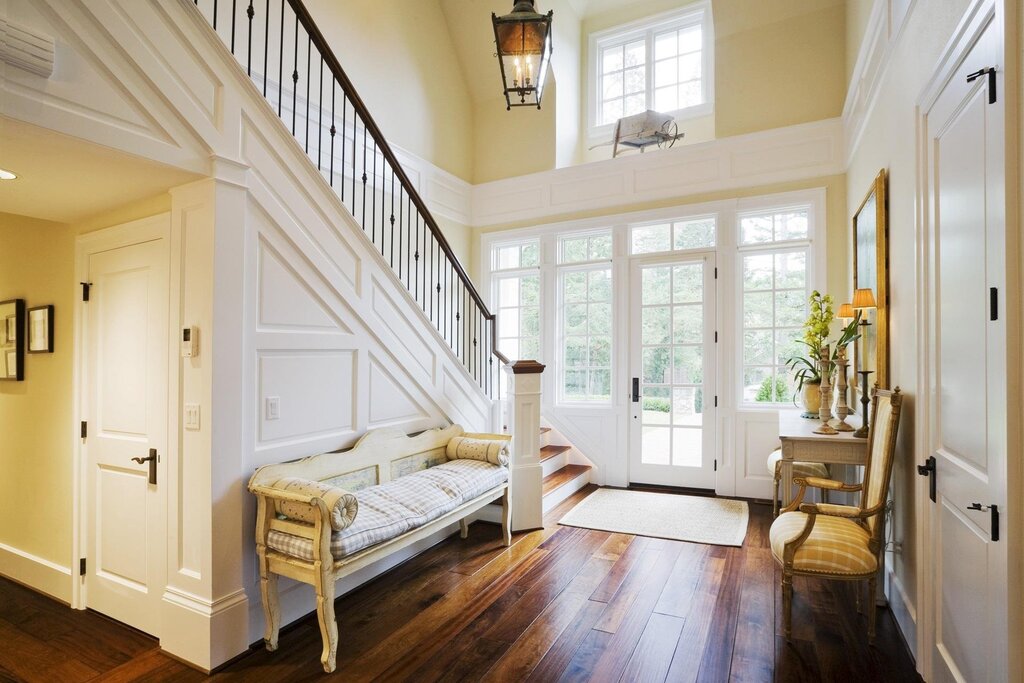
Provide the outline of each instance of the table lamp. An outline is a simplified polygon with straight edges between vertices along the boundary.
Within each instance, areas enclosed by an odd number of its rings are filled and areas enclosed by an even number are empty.
[[[869,323],[866,311],[876,308],[876,303],[872,290],[868,288],[860,288],[855,290],[851,308],[862,312],[860,323],[860,345],[859,354],[860,360],[858,374],[862,375],[862,384],[861,401],[863,409],[863,419],[862,426],[854,433],[854,437],[867,438],[869,424],[868,417],[868,409],[870,402],[870,398],[868,394],[868,376],[873,371],[865,369],[867,357],[868,343],[867,335]],[[840,313],[844,312],[841,307]]]

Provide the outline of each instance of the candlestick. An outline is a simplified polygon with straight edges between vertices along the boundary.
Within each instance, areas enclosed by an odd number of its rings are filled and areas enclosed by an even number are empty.
[[[819,413],[821,424],[813,433],[829,435],[834,435],[838,433],[829,423],[832,417],[830,409],[832,396],[831,395],[830,372],[831,367],[830,352],[829,346],[826,345],[821,348],[819,363],[821,382],[820,388],[821,392],[821,402]]]
[[[835,412],[839,422],[835,425],[835,429],[840,432],[849,432],[854,431],[854,427],[846,423],[845,419],[851,412],[847,404],[847,381],[846,370],[848,363],[846,355],[846,347],[838,349],[836,362],[838,378],[838,389],[837,406]]]
[[[862,388],[860,402],[861,400],[863,411],[863,419],[862,426],[854,432],[853,436],[860,438],[866,438],[868,435],[868,407],[870,403],[870,399],[868,395],[868,376],[872,371],[861,370],[857,373],[862,375]]]

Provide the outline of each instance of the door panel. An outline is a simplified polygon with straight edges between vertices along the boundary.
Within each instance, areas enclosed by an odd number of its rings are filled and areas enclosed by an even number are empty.
[[[169,307],[166,239],[159,239],[89,255],[88,276],[92,284],[89,303],[85,303],[86,323],[86,412],[90,430],[86,441],[88,526],[86,600],[89,607],[153,635],[159,635],[160,602],[166,578],[166,505],[163,489],[165,469],[162,462],[157,462],[157,485],[149,484],[149,464],[134,462],[132,458],[146,458],[153,448],[162,456],[166,453],[167,435],[168,321]]]
[[[632,277],[632,376],[638,379],[639,395],[632,405],[629,478],[631,482],[697,488],[714,488],[713,396],[714,366],[714,263],[712,255],[689,256],[634,263]]]
[[[934,369],[929,410],[929,454],[936,456],[936,503],[932,514],[933,598],[935,621],[932,676],[938,681],[1005,680],[1007,673],[1007,542],[996,538],[989,505],[1003,510],[1001,536],[1006,536],[1006,387],[1005,322],[991,319],[989,288],[1005,292],[1004,134],[1002,101],[990,102],[987,77],[967,80],[968,73],[997,64],[1001,40],[992,18],[927,113],[927,159],[930,225],[930,329],[926,333]]]

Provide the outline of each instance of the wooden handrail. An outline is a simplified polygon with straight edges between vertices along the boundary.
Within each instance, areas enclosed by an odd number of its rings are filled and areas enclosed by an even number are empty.
[[[479,308],[484,317],[492,323],[492,330],[496,332],[494,325],[495,314],[491,313],[429,211],[410,180],[399,163],[397,158],[330,47],[301,0],[287,0],[293,10],[329,69],[352,103],[354,109],[374,139],[379,149],[423,218],[425,223],[450,261],[454,270]],[[504,364],[510,362],[497,349],[497,339],[496,334],[494,338],[495,348],[493,352]]]

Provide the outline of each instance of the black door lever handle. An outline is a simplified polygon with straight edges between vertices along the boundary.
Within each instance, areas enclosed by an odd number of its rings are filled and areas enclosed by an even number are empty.
[[[139,464],[149,463],[148,478],[148,483],[152,485],[157,485],[157,459],[158,461],[157,451],[154,447],[149,450],[149,455],[145,457],[132,457],[131,460]]]
[[[929,477],[929,495],[932,502],[936,501],[937,472],[936,459],[934,456],[929,456],[924,465],[917,465],[917,471],[919,475]]]

